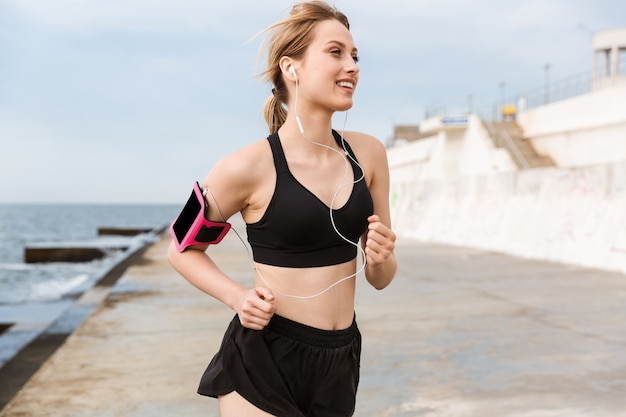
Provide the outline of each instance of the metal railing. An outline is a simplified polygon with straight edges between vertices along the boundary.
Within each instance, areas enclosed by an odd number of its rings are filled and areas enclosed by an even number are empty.
[[[527,110],[559,101],[590,93],[593,89],[593,74],[591,70],[578,74],[552,82],[546,86],[536,88],[518,96],[516,103],[521,110]]]
[[[425,106],[425,118],[455,114],[475,113],[485,121],[503,121],[503,106],[514,105],[519,113],[520,112],[561,101],[604,89],[620,83],[626,83],[626,54],[622,54],[620,58],[619,73],[610,75],[594,74],[594,70],[589,70],[560,79],[552,81],[547,80],[543,85],[517,94],[504,97],[490,103],[478,106],[473,105],[470,95],[467,100],[460,99],[434,103]]]
[[[518,147],[505,129],[498,129],[490,122],[484,122],[484,125],[488,132],[491,137],[498,141],[499,145],[499,139],[502,139],[504,143],[501,143],[517,161],[520,168],[529,169],[530,165]]]

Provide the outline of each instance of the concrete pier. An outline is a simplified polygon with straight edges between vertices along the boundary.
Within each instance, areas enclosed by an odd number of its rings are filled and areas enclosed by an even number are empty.
[[[153,230],[152,228],[130,227],[98,227],[98,236],[135,236],[137,235],[151,232]]]
[[[398,242],[399,274],[390,287],[377,292],[359,276],[357,318],[364,342],[356,416],[368,417],[448,416],[459,417],[626,417],[626,275],[525,259],[472,249],[427,245],[405,240]],[[196,395],[197,381],[216,350],[233,312],[189,285],[168,266],[165,254],[169,239],[165,237],[150,248],[139,262],[128,269],[114,287],[85,293],[81,302],[101,300],[91,314],[0,413],[1,417],[217,416],[217,401]],[[251,283],[252,276],[245,252],[232,232],[220,245],[210,248],[225,271],[240,282]]]
[[[32,246],[24,248],[24,263],[31,263],[58,262],[86,262],[98,259],[102,259],[106,256],[106,252],[101,247],[87,246],[67,245],[63,246],[56,244],[53,246]],[[124,250],[128,247],[119,247],[111,248],[111,250]]]
[[[131,242],[127,240],[113,239],[102,239],[98,240],[79,242],[62,242],[31,244],[24,248],[24,263],[30,263],[53,262],[87,262],[98,259],[104,258],[108,252],[115,251],[123,251],[129,248]]]
[[[24,263],[57,262],[88,262],[94,260],[103,258],[113,251],[124,251],[134,244],[129,238],[144,234],[157,234],[164,230],[166,226],[155,227],[157,228],[123,227],[99,227],[97,231],[98,238],[89,241],[37,243],[32,243],[24,248]]]

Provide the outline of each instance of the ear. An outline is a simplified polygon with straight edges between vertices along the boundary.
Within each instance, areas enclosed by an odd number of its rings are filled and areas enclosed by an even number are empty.
[[[287,56],[282,56],[279,61],[279,66],[283,75],[283,77],[287,80],[294,82],[296,81],[296,75],[293,73],[296,72],[296,68],[294,67],[295,61]]]

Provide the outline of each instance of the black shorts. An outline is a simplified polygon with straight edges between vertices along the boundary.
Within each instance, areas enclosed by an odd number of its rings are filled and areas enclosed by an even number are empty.
[[[338,417],[349,417],[354,413],[359,374],[361,347],[361,336],[355,320],[348,329],[334,331],[318,329],[295,322],[280,316],[274,315],[267,327],[260,331],[243,328],[236,314],[226,331],[221,347],[202,376],[198,393],[216,398],[234,391],[258,408],[279,417],[307,417],[311,416]]]

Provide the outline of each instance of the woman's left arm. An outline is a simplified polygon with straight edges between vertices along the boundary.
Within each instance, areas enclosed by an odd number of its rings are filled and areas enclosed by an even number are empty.
[[[369,225],[361,240],[366,256],[366,265],[365,272],[366,278],[371,285],[379,290],[388,286],[395,276],[397,269],[397,261],[394,253],[396,236],[391,227],[389,200],[389,172],[386,149],[380,141],[370,136],[364,135],[363,140],[359,142],[365,145],[363,157],[367,162],[366,170],[370,170],[370,175],[368,187],[373,200],[374,214],[368,218]]]

